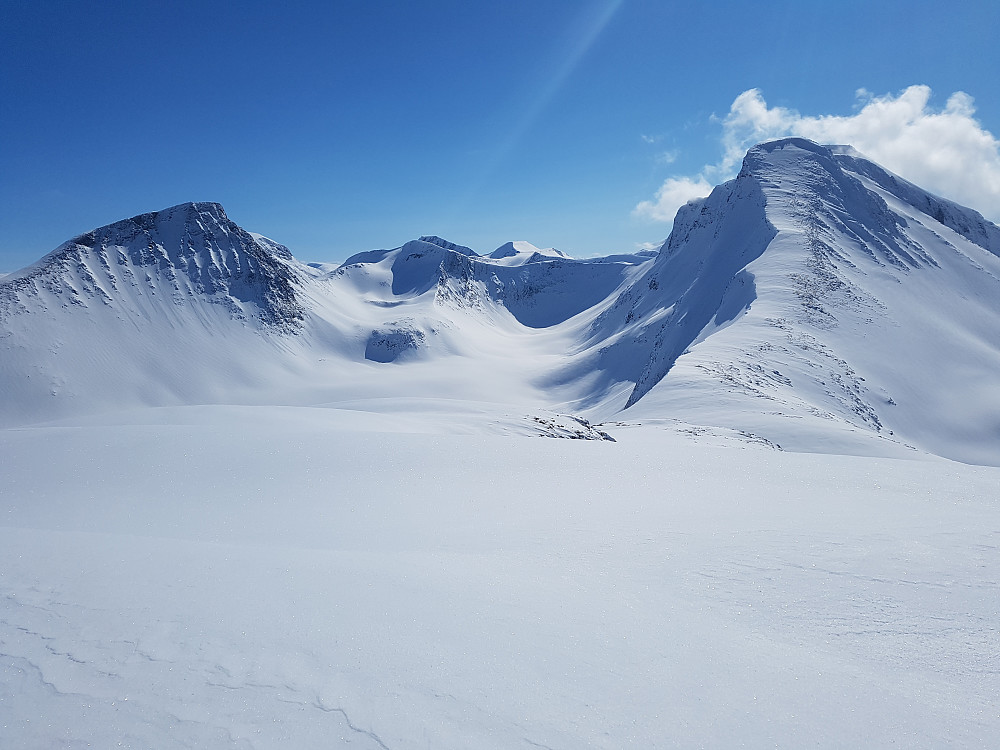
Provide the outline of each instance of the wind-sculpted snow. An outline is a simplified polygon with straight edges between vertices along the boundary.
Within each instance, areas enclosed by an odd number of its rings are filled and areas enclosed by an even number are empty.
[[[996,255],[1000,255],[1000,228],[988,221],[976,211],[936,196],[889,172],[861,155],[849,146],[831,146],[831,150],[839,164],[846,170],[868,179],[897,198],[972,242]]]

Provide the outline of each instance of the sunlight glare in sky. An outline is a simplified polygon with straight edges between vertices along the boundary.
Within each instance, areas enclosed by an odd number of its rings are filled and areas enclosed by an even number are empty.
[[[719,2],[706,5],[655,0],[512,0],[499,5],[451,0],[356,0],[234,4],[216,0],[134,1],[126,12],[116,3],[5,3],[0,37],[0,273],[18,270],[83,231],[188,201],[218,201],[239,225],[276,239],[305,261],[338,262],[359,251],[396,246],[430,233],[486,253],[513,239],[583,257],[628,251],[665,239],[677,201],[718,184],[729,172],[710,168],[728,159],[733,105],[802,130],[814,121],[863,125],[855,92],[863,89],[888,106],[906,92],[932,91],[907,147],[911,165],[922,158],[923,126],[948,121],[956,138],[930,141],[926,162],[975,165],[927,188],[979,209],[998,192],[980,187],[998,162],[994,134],[1000,134],[1000,98],[996,94],[996,29],[1000,27],[1000,2],[955,3],[943,14],[936,0]]]
[[[477,187],[489,177],[492,172],[516,147],[525,134],[538,119],[552,99],[568,79],[622,5],[623,0],[598,0],[583,8],[568,29],[561,51],[555,59],[551,69],[541,71],[536,82],[537,88],[526,96],[524,104],[520,108],[522,114],[508,135],[499,145],[488,162],[478,183]]]

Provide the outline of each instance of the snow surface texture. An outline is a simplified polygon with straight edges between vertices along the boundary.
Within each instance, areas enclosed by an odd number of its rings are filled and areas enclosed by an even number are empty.
[[[1000,231],[974,212],[923,192],[846,148],[787,139],[752,148],[738,177],[681,210],[661,251],[583,260],[516,241],[485,255],[434,236],[354,256],[339,267],[301,264],[284,246],[234,225],[217,203],[186,204],[88,232],[0,283],[0,747],[495,748],[1000,746],[997,584],[1000,560]]]
[[[611,428],[618,442],[545,439],[514,434],[414,434],[390,412],[376,425],[372,413],[289,407],[179,407],[142,410],[120,417],[0,431],[0,515],[0,747],[257,748],[433,748],[812,747],[996,747],[1000,740],[997,586],[1000,569],[1000,469],[947,462],[787,453],[736,434],[673,425]]]

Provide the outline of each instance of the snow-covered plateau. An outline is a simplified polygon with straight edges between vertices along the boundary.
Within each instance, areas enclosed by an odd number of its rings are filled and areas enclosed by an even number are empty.
[[[189,203],[76,236],[34,265],[0,279],[0,748],[382,748],[996,747],[1000,742],[1000,230],[975,212],[921,190],[847,148],[787,138],[751,148],[738,177],[681,209],[660,251],[583,259],[513,241],[486,255],[434,236],[354,256],[339,266],[300,263],[285,246],[235,225],[217,203]]]

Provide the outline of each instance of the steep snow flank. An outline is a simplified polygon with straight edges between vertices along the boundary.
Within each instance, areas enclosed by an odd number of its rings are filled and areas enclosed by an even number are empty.
[[[1000,255],[1000,228],[985,219],[980,213],[929,193],[867,159],[849,146],[830,146],[831,150],[839,164],[847,171],[871,181],[872,187],[879,188],[952,230],[977,245],[996,255]]]
[[[787,139],[751,148],[737,181],[754,181],[764,198],[764,216],[776,232],[764,251],[742,270],[753,278],[756,297],[744,316],[719,330],[708,330],[674,361],[668,376],[629,411],[637,418],[668,415],[705,424],[738,425],[776,441],[823,450],[846,450],[852,434],[869,433],[885,441],[918,446],[948,456],[976,462],[1000,463],[1000,268],[1000,259],[923,211],[923,198],[895,186],[907,201],[841,165],[861,167],[826,148],[800,139]],[[952,215],[965,219],[968,215],[953,208]],[[891,180],[868,169],[890,186]]]
[[[744,175],[716,188],[708,198],[688,203],[678,213],[670,236],[642,273],[593,319],[586,333],[587,352],[561,376],[576,379],[595,372],[593,395],[582,403],[590,407],[617,391],[616,385],[627,381],[634,383],[622,407],[632,406],[669,372],[677,358],[706,332],[728,325],[747,310],[757,295],[753,275],[744,269],[763,252],[776,232],[765,217],[765,198],[756,179]]]
[[[419,241],[433,244],[450,251],[469,256],[478,257],[478,254],[470,248],[444,239],[434,235],[420,236]]]
[[[729,323],[749,308],[756,295],[753,275],[744,269],[763,252],[776,232],[764,214],[765,198],[756,182],[745,177],[717,188],[708,198],[682,207],[675,220],[674,229],[644,282],[647,293],[628,311],[640,319],[655,310],[658,328],[653,336],[650,356],[626,405],[634,404],[669,372],[677,358],[710,326],[719,327]]]
[[[647,258],[635,256],[619,256],[614,258],[581,260],[534,254],[519,263],[507,265],[508,258],[497,260],[451,255],[442,266],[438,292],[440,302],[476,306],[489,303],[501,305],[523,325],[535,329],[553,327],[597,306],[620,288],[631,277],[634,267],[647,262]]]

